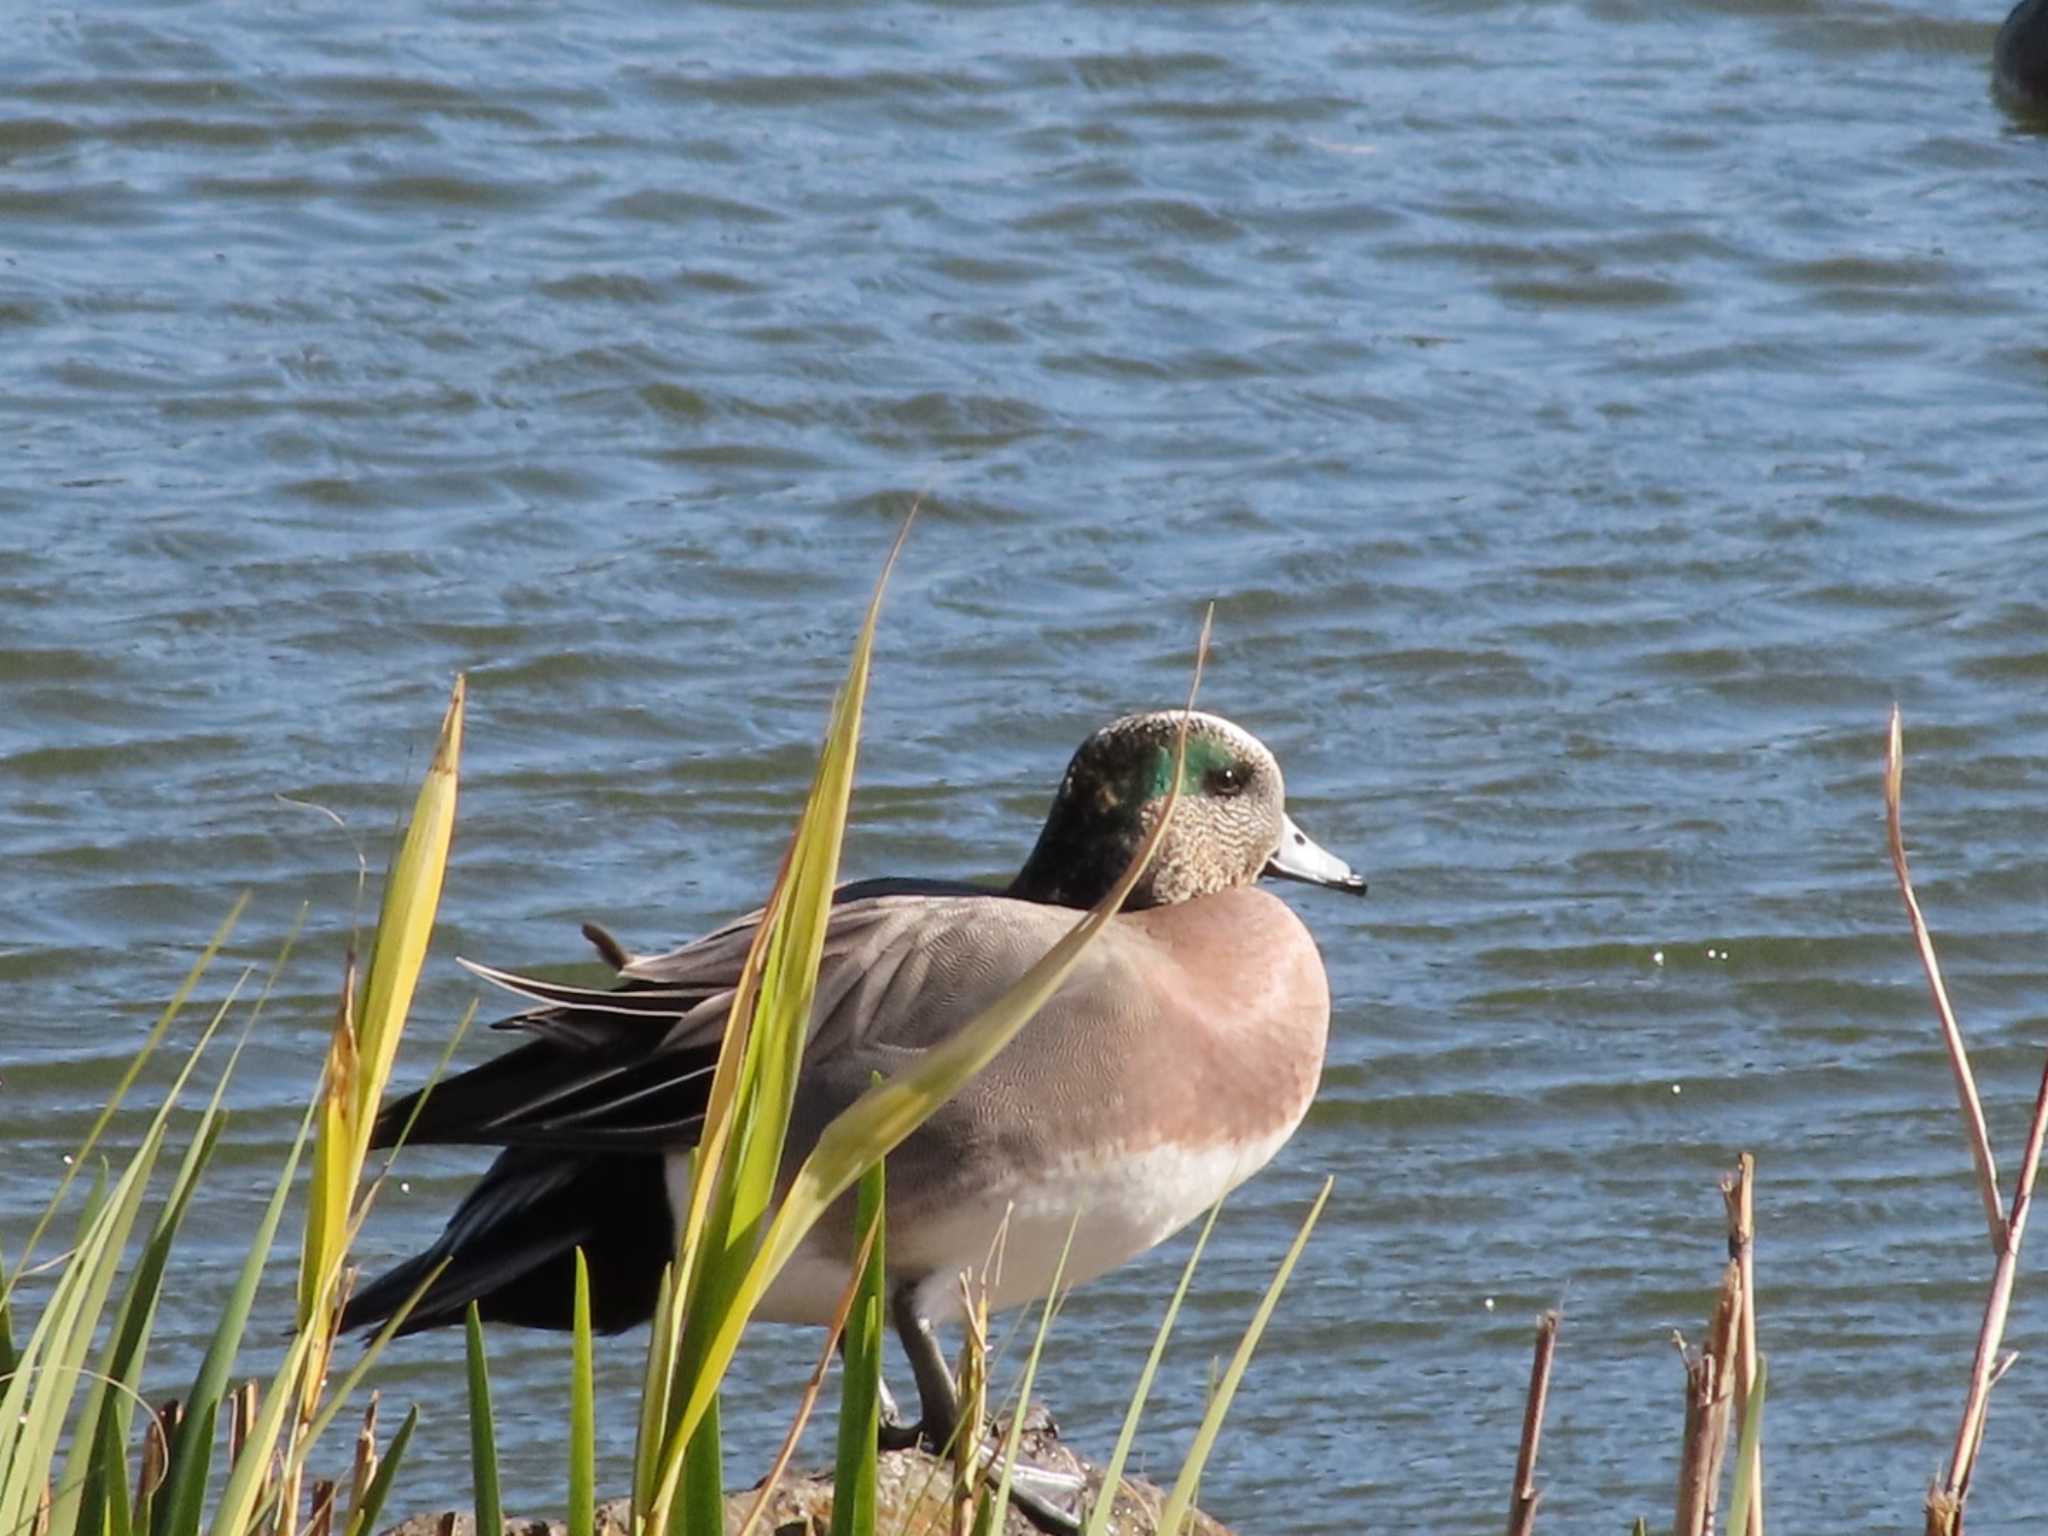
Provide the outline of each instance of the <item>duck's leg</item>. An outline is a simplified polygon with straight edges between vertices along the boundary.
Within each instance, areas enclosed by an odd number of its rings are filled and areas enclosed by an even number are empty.
[[[958,1430],[959,1412],[957,1389],[946,1363],[933,1326],[917,1307],[917,1282],[906,1281],[895,1287],[890,1300],[891,1319],[910,1363],[920,1402],[917,1436],[932,1452],[943,1455]]]
[[[959,1429],[958,1391],[931,1322],[917,1308],[915,1283],[905,1281],[891,1294],[891,1318],[910,1363],[920,1398],[920,1423],[909,1428],[903,1444],[921,1444],[938,1456],[946,1454]],[[1011,1470],[1010,1501],[1036,1528],[1050,1536],[1079,1536],[1081,1521],[1053,1503],[1030,1485],[1070,1495],[1075,1491],[1070,1480],[1020,1463]],[[900,1425],[884,1424],[884,1449],[891,1431],[905,1433]]]

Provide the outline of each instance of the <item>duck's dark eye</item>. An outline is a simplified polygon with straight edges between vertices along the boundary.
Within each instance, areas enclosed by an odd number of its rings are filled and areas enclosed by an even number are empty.
[[[1217,766],[1209,770],[1204,779],[1205,791],[1211,795],[1227,797],[1242,793],[1249,779],[1249,773],[1243,766],[1234,763]]]

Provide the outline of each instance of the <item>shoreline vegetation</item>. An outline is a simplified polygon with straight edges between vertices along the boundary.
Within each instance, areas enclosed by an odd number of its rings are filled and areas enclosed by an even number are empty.
[[[1193,1507],[1199,1480],[1251,1356],[1331,1190],[1326,1180],[1224,1371],[1174,1485],[1115,1497],[1154,1376],[1217,1212],[1212,1210],[1169,1302],[1109,1461],[1090,1468],[1059,1443],[1048,1421],[1022,1412],[1063,1296],[1059,1285],[1038,1311],[1012,1402],[990,1405],[986,1293],[969,1283],[961,1434],[939,1452],[879,1452],[884,1157],[1026,1023],[1117,908],[1150,857],[1165,819],[1117,886],[1010,992],[916,1070],[875,1086],[832,1125],[782,1196],[774,1188],[839,856],[885,567],[853,651],[804,808],[732,1009],[679,1241],[650,1332],[630,1493],[598,1504],[588,1282],[579,1254],[562,1535],[802,1531],[841,1536],[914,1529],[989,1536],[1023,1517],[1014,1474],[1051,1463],[1082,1480],[1063,1511],[1081,1533],[1222,1531]],[[178,1231],[228,1125],[223,1101],[239,1054],[293,948],[288,934],[188,1132],[174,1139],[170,1123],[252,980],[246,971],[212,1013],[125,1161],[102,1149],[107,1130],[245,911],[237,901],[127,1067],[19,1253],[0,1254],[0,1536],[376,1536],[420,1414],[414,1405],[387,1438],[360,1385],[405,1316],[403,1309],[338,1376],[333,1357],[342,1305],[355,1278],[349,1249],[391,1166],[368,1167],[370,1130],[385,1093],[434,925],[456,810],[466,686],[458,676],[409,825],[390,865],[367,965],[346,962],[325,1066],[190,1386],[173,1402],[144,1400],[148,1350]],[[1763,1414],[1768,1378],[1757,1318],[1753,1158],[1722,1180],[1730,1253],[1704,1337],[1681,1351],[1683,1440],[1671,1531],[1765,1533]],[[757,1303],[812,1221],[856,1191],[863,1255],[769,1474],[754,1491],[727,1496],[717,1391]],[[2013,1361],[2002,1339],[2048,1116],[2045,1072],[2012,1202],[2003,1202],[1976,1084],[1909,875],[1901,825],[1902,744],[1894,709],[1884,782],[1891,856],[1948,1049],[1995,1262],[1953,1452],[1924,1506],[1927,1536],[1960,1536],[1992,1387]],[[288,1212],[301,1161],[307,1162],[292,1340],[270,1381],[233,1383],[244,1340],[275,1332],[276,1319],[252,1319],[258,1283]],[[1509,1536],[1537,1528],[1539,1444],[1563,1316],[1540,1319],[1507,1515]],[[467,1340],[474,1530],[533,1530],[503,1520],[484,1336],[472,1307]],[[821,1396],[835,1348],[843,1350],[836,1455],[830,1477],[789,1480],[796,1440]],[[17,1343],[13,1302],[28,1275],[44,1292],[26,1339]],[[405,1536],[460,1536],[453,1512],[395,1526]],[[60,1254],[40,1254],[60,1218],[75,1234]],[[441,1058],[443,1069],[475,1013],[474,1004]]]

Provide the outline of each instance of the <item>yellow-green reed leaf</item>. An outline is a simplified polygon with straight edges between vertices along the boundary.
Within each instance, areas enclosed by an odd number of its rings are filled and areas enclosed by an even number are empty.
[[[65,1422],[84,1373],[84,1364],[164,1135],[160,1124],[151,1131],[97,1210],[69,1257],[5,1394],[0,1396],[0,1532],[28,1524],[49,1481]],[[67,1525],[75,1520],[76,1485],[65,1491]]]
[[[1192,1507],[1195,1489],[1249,1361],[1331,1192],[1334,1180],[1327,1177],[1260,1303],[1208,1407],[1187,1458],[1156,1527],[1163,1533],[1179,1533]]]
[[[465,707],[466,680],[458,674],[435,748],[400,851],[387,876],[358,1025],[355,1131],[359,1144],[351,1163],[360,1171],[375,1114],[383,1095],[435,921],[455,818]]]
[[[837,1433],[831,1536],[875,1536],[877,1517],[877,1462],[885,1304],[885,1165],[877,1161],[861,1176],[855,1230],[869,1247],[844,1335],[841,1405]]]
[[[410,1408],[379,1463],[360,1504],[350,1517],[345,1536],[368,1536],[378,1520],[400,1465],[407,1450],[418,1420],[418,1409],[415,1405]]]
[[[886,571],[867,612],[845,683],[840,690],[814,778],[784,872],[757,933],[766,935],[750,1028],[745,1030],[727,1156],[715,1166],[711,1208],[693,1269],[682,1376],[689,1383],[702,1369],[702,1350],[692,1346],[728,1308],[758,1241],[758,1231],[774,1196],[832,902],[850,798],[860,719]],[[722,1516],[723,1466],[715,1413],[705,1414],[688,1449],[684,1483],[683,1528],[705,1527]]]
[[[763,1214],[773,1197],[833,898],[851,791],[863,707],[883,597],[911,524],[907,517],[875,585],[831,714],[816,770],[792,842],[761,918],[733,1004],[707,1109],[705,1155],[699,1158],[699,1186],[692,1191],[689,1239],[703,1237],[702,1208],[723,1211],[723,1229],[710,1231],[713,1253],[739,1251],[735,1260],[700,1270],[685,1289],[693,1328],[700,1326],[706,1303],[720,1309],[742,1274]],[[728,1173],[724,1153],[733,1152],[737,1163]]]
[[[873,593],[834,709],[806,804],[742,969],[712,1080],[690,1193],[678,1238],[680,1310],[686,1320],[667,1401],[697,1404],[691,1434],[671,1434],[648,1519],[670,1525],[671,1501],[687,1460],[686,1490],[699,1502],[692,1520],[707,1520],[722,1477],[711,1397],[730,1357],[710,1369],[705,1351],[744,1280],[775,1190],[833,897],[851,790],[862,708],[882,598],[910,525],[907,518]]]
[[[1176,807],[1185,758],[1186,719],[1177,742],[1175,772],[1160,818],[1128,868],[1107,895],[1000,997],[899,1077],[875,1086],[830,1122],[797,1173],[715,1335],[707,1342],[705,1375],[692,1384],[678,1416],[678,1436],[685,1441],[704,1412],[753,1310],[809,1230],[870,1164],[886,1156],[1001,1051],[1066,980],[1090,944],[1120,908],[1152,858]],[[680,1449],[673,1447],[664,1465],[662,1495],[671,1496],[680,1470]]]
[[[323,1082],[298,1286],[298,1327],[315,1335],[300,1412],[310,1416],[319,1398],[332,1331],[328,1315],[348,1247],[349,1218],[368,1152],[375,1115],[384,1093],[433,930],[455,818],[466,683],[459,674],[406,833],[388,870],[360,1012],[356,1009],[353,963],[345,974]]]
[[[1117,1494],[1122,1485],[1122,1472],[1135,1438],[1136,1430],[1178,1313],[1224,1202],[1220,1199],[1212,1206],[1198,1235],[1165,1312],[1129,1404],[1095,1504],[1088,1517],[1083,1536],[1107,1536]]]
[[[236,902],[192,967],[129,1063],[73,1159],[46,1208],[31,1231],[13,1272],[0,1281],[0,1308],[5,1306],[20,1275],[27,1271],[39,1241],[62,1204],[71,1183],[124,1100],[128,1092],[233,929],[250,900],[246,891]]]
[[[582,1247],[575,1249],[575,1277],[572,1320],[572,1371],[570,1385],[568,1503],[567,1518],[568,1536],[593,1536],[595,1525],[595,1417],[589,1273]]]
[[[1761,1463],[1758,1451],[1766,1392],[1768,1364],[1766,1357],[1759,1354],[1755,1378],[1746,1400],[1741,1423],[1737,1467],[1725,1530],[1737,1536],[1748,1529],[1751,1504],[1757,1491],[1756,1478],[1760,1477]]]
[[[466,1318],[466,1364],[475,1522],[479,1536],[500,1536],[502,1522],[495,1428],[479,1309],[473,1300],[469,1305]]]
[[[352,955],[346,964],[324,1072],[317,1092],[319,1106],[299,1270],[297,1324],[302,1329],[313,1325],[336,1256],[343,1246],[340,1235],[346,1226],[355,1181],[348,1164],[355,1148],[356,1080],[358,1073],[354,1011],[354,961]]]

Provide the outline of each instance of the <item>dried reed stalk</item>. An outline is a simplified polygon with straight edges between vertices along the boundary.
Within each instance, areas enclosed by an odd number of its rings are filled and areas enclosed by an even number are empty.
[[[1755,1159],[1751,1153],[1743,1152],[1734,1173],[1723,1178],[1721,1186],[1729,1222],[1728,1253],[1740,1270],[1740,1308],[1736,1339],[1736,1401],[1747,1404],[1758,1374],[1754,1269],[1754,1221],[1753,1194]],[[1731,1536],[1764,1536],[1763,1491],[1761,1443],[1760,1435],[1753,1446],[1749,1470],[1751,1496],[1746,1531]]]
[[[942,1450],[950,1456],[952,1469],[950,1500],[953,1536],[965,1536],[973,1527],[981,1467],[979,1451],[986,1421],[989,1362],[989,1309],[990,1269],[984,1268],[978,1292],[966,1272],[959,1277],[963,1303],[963,1343],[957,1376],[960,1417],[952,1444]],[[1006,1228],[997,1235],[999,1244],[1006,1236]]]
[[[312,1484],[308,1522],[304,1528],[304,1536],[331,1536],[336,1484],[332,1481],[317,1478]]]
[[[237,1463],[258,1416],[259,1402],[259,1390],[255,1381],[249,1380],[231,1392],[229,1400],[229,1466]]]
[[[1686,1414],[1674,1530],[1676,1536],[1712,1536],[1728,1436],[1733,1378],[1733,1357],[1741,1299],[1741,1268],[1733,1259],[1727,1265],[1706,1340],[1697,1351],[1685,1351],[1680,1340],[1687,1381]]]
[[[379,1394],[373,1390],[370,1395],[356,1441],[350,1479],[349,1508],[351,1519],[362,1506],[364,1497],[377,1472],[379,1461],[377,1441]]]
[[[2018,1259],[2044,1141],[2048,1136],[2048,1066],[2044,1070],[2034,1106],[2027,1145],[2009,1218],[2004,1222],[2007,1238],[1997,1260],[1972,1363],[1971,1382],[1945,1483],[1930,1493],[1926,1503],[1928,1536],[1958,1536],[1963,1527],[1963,1510],[1984,1432],[1990,1389],[2015,1357],[1999,1355],[2010,1306]]]
[[[1533,1479],[1558,1332],[1561,1324],[1561,1309],[1551,1308],[1539,1318],[1507,1528],[1508,1536],[1530,1536],[1541,1493],[1533,1484]]]
[[[1901,830],[1902,736],[1900,711],[1895,705],[1891,715],[1886,765],[1885,798],[1891,857],[1949,1052],[1997,1261],[1972,1362],[1971,1380],[1945,1480],[1928,1493],[1925,1509],[1928,1536],[1961,1536],[1965,1502],[1984,1433],[1990,1390],[2014,1358],[1999,1356],[2022,1242],[2044,1140],[2048,1138],[2048,1066],[2037,1092],[2027,1145],[2009,1212],[2001,1208],[1986,1123],[1965,1048],[1943,985],[1934,948],[1911,884]]]
[[[1912,884],[1904,846],[1901,819],[1902,775],[1902,731],[1900,710],[1895,704],[1890,719],[1884,789],[1890,855],[1947,1047],[1975,1167],[1993,1253],[2002,1253],[2006,1246],[2006,1220],[1998,1192],[1996,1172],[1985,1117],[1961,1033],[1945,989],[1937,956]]]
[[[163,1483],[168,1471],[168,1447],[184,1417],[183,1402],[174,1398],[166,1400],[157,1407],[145,1432],[133,1506],[137,1511],[144,1507]]]

